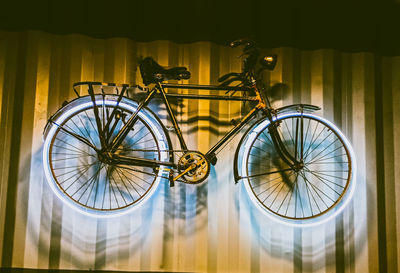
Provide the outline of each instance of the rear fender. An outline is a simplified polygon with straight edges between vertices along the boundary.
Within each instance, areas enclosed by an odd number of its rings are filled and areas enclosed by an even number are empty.
[[[78,105],[86,103],[91,101],[90,96],[84,96],[75,99],[67,103],[61,108],[57,110],[57,112],[50,117],[44,129],[43,134],[43,141],[45,140],[50,129],[54,121],[58,119],[62,114]],[[164,125],[156,114],[152,110],[145,106],[141,111],[145,111],[149,115],[158,123],[163,132],[162,132],[166,139],[168,143],[168,149],[171,150],[173,149],[171,140],[167,130]],[[121,101],[122,102],[137,108],[139,104],[138,102],[128,98],[123,97]],[[106,100],[111,100],[118,101],[118,95],[106,95]],[[101,100],[103,99],[103,95],[99,94],[100,95],[95,95],[96,99]],[[173,162],[173,154],[169,153],[170,162]]]

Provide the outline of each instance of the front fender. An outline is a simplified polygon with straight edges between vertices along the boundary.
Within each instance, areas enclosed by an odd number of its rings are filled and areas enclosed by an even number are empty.
[[[243,144],[245,140],[254,128],[255,127],[266,119],[268,118],[265,116],[264,116],[260,118],[249,127],[245,132],[241,138],[236,149],[234,157],[234,164],[233,168],[234,172],[234,176],[235,184],[236,184],[242,179],[239,173],[241,173],[241,167],[243,166],[239,166],[238,161],[239,163],[239,157],[243,148]]]

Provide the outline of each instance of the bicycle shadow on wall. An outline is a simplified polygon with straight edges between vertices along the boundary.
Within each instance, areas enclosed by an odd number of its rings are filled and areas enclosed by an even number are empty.
[[[156,185],[161,178],[157,174],[149,173],[152,172],[163,171],[164,169],[153,167],[158,164],[156,160],[157,158],[154,149],[150,149],[152,147],[160,147],[158,157],[162,160],[167,160],[166,152],[161,152],[167,146],[167,138],[162,136],[164,130],[162,130],[161,126],[157,126],[157,119],[146,118],[141,116],[141,115],[148,110],[144,109],[138,113],[138,121],[133,124],[134,118],[130,119],[132,121],[128,127],[124,121],[125,116],[135,111],[135,103],[126,101],[127,102],[119,105],[119,107],[124,111],[117,110],[111,112],[114,113],[119,113],[114,116],[111,114],[110,121],[115,117],[115,120],[111,128],[118,128],[116,131],[112,129],[110,133],[107,129],[107,136],[99,133],[103,132],[100,128],[101,119],[99,115],[94,113],[100,108],[102,109],[103,116],[103,123],[106,123],[105,118],[110,117],[108,114],[104,116],[104,113],[108,113],[114,106],[115,100],[109,99],[104,100],[104,96],[103,98],[101,106],[97,107],[93,105],[95,98],[94,92],[91,93],[92,104],[88,102],[82,106],[72,106],[74,111],[73,115],[68,112],[71,118],[67,120],[62,120],[67,118],[66,114],[57,119],[58,124],[62,124],[63,128],[50,130],[51,137],[46,139],[53,139],[53,142],[47,141],[45,147],[49,150],[45,152],[46,155],[51,154],[50,158],[52,163],[50,172],[46,169],[48,174],[52,173],[60,183],[56,184],[59,185],[67,181],[62,177],[70,172],[65,168],[72,168],[78,173],[73,175],[78,176],[78,180],[83,174],[82,181],[86,186],[83,190],[81,184],[73,182],[67,182],[71,185],[66,184],[62,186],[62,190],[61,194],[65,194],[71,197],[67,192],[71,187],[71,194],[73,195],[81,190],[82,190],[82,193],[76,197],[72,198],[75,201],[79,202],[82,197],[87,193],[88,195],[83,199],[87,201],[81,205],[85,207],[90,201],[93,205],[93,209],[99,209],[103,210],[104,200],[108,198],[105,193],[107,189],[110,197],[115,186],[115,191],[119,190],[117,181],[121,181],[121,186],[123,182],[121,176],[121,175],[125,176],[124,172],[128,172],[126,175],[138,177],[136,175],[132,175],[132,171],[139,171],[144,176],[148,176],[149,180],[141,180],[145,182],[150,182],[147,185]],[[194,218],[195,215],[197,218],[206,207],[207,201],[208,188],[206,183],[203,183],[195,187],[192,185],[185,187],[180,187],[179,193],[183,200],[171,198],[164,198],[168,189],[167,185],[165,183],[163,187],[159,187],[155,196],[145,202],[142,208],[138,212],[137,214],[147,219],[141,219],[141,221],[147,224],[143,226],[152,226],[156,225],[169,228],[168,220],[177,218],[180,219],[190,220]],[[118,149],[119,145],[123,143],[121,137],[115,136],[116,140],[111,150],[115,148],[117,151],[111,156],[103,151],[98,152],[99,143],[93,141],[92,137],[97,140],[95,137],[95,132],[99,132],[98,137],[100,140],[104,140],[114,139],[112,134],[124,127],[124,131],[121,135],[126,134],[130,134],[130,137],[123,136],[128,139],[127,144],[134,144],[139,146],[133,148],[132,145],[128,145],[130,149],[124,146]],[[130,157],[131,161],[129,162],[136,166],[138,161],[143,163],[141,170],[134,170],[123,167],[124,171],[116,172],[112,171],[116,165],[114,162],[119,162],[126,163],[122,150],[128,154],[131,153],[143,153],[147,152],[146,156],[142,155],[140,156],[144,158],[139,160],[137,156]],[[111,236],[117,235],[119,237],[123,237],[123,234],[130,234],[135,232],[138,230],[142,232],[145,231],[134,226],[121,233],[121,230],[118,225],[121,221],[109,228],[107,225],[112,222],[107,220],[101,221],[95,221],[96,227],[97,229],[99,223],[103,223],[107,226],[106,235],[110,234],[109,230],[113,230]],[[65,215],[64,206],[59,206],[63,208],[62,213],[58,213],[61,209],[55,210],[53,207],[53,212],[51,216],[51,222],[57,222],[61,223]],[[68,127],[67,123],[74,126],[79,130],[83,129],[86,133],[87,138],[83,139],[76,134],[66,129]],[[129,196],[120,191],[120,196],[116,197],[114,192],[114,199],[119,208],[124,208],[118,205],[118,200],[123,201],[128,205],[125,199]],[[280,121],[284,119],[294,122],[297,116],[297,124],[299,120],[298,113],[293,113],[289,116],[283,117],[278,117]],[[69,148],[64,146],[75,142],[80,144],[79,149],[72,152],[65,152]],[[101,165],[104,163],[106,170],[105,169],[106,174],[100,174],[101,168],[91,167],[93,159]],[[98,184],[102,184],[100,188],[104,188],[104,192],[100,190],[103,194],[103,203],[98,203],[96,197],[99,190]],[[207,223],[207,217],[200,217],[200,220],[196,220],[196,228],[202,225],[198,225],[199,221],[202,224]],[[143,139],[146,135],[149,137],[150,144],[146,146],[148,149],[144,149],[141,145],[149,140]],[[96,184],[96,188],[91,196],[91,194],[95,184],[94,182],[96,178],[91,178],[101,176],[101,181]],[[318,123],[318,118],[310,118],[307,114],[301,115],[303,120],[303,116],[309,120],[309,125],[311,119]],[[144,134],[149,130],[150,126],[154,131],[159,133],[157,138],[155,134]],[[298,168],[302,168],[300,162],[298,162],[289,170],[293,171]],[[144,241],[151,237],[149,236],[145,237],[141,236],[136,236],[140,239],[135,238],[135,242],[139,240]],[[93,114],[91,111],[87,114],[86,110],[82,110],[82,107],[88,107],[93,108]],[[80,157],[79,162],[72,162],[70,156]],[[95,117],[99,128],[96,129],[94,125],[89,121],[94,120]],[[89,236],[89,242],[91,241],[98,242],[98,237],[94,238]],[[155,112],[158,114],[166,111],[161,108],[158,108]],[[90,228],[91,234],[98,234],[96,229]],[[93,175],[85,171],[87,167],[90,167]],[[55,174],[52,170],[56,169],[64,171]],[[96,244],[95,250],[101,249],[101,244]],[[148,97],[149,98],[155,94],[155,90],[152,90]],[[164,218],[160,220],[160,217],[155,217],[155,215],[162,215],[164,212]],[[52,221],[55,215],[60,215],[58,220]],[[72,215],[72,219],[77,218],[81,219],[81,216]],[[91,131],[90,123],[94,133],[87,132],[87,127]],[[111,209],[116,208],[110,204],[110,206],[106,209],[113,210]],[[251,144],[246,146],[256,148],[256,145]],[[271,135],[278,137],[278,131]],[[108,177],[108,184],[106,179],[103,182],[103,177]],[[134,199],[132,196],[132,203],[140,199]],[[113,157],[121,159],[119,161],[115,161]],[[92,83],[89,83],[89,90],[91,90]],[[126,100],[120,95],[119,100]],[[82,102],[89,99],[87,97],[82,99]],[[66,229],[72,229],[71,225],[66,227]],[[257,93],[260,100],[262,94]],[[110,186],[112,182],[110,181],[113,180],[115,185]],[[129,219],[133,217],[127,217],[127,223],[129,223]],[[257,113],[255,109],[252,113],[255,115]],[[189,232],[195,232],[195,229],[191,229]],[[91,143],[86,139],[91,139],[93,143]],[[80,123],[76,125],[75,121],[78,122],[78,118]],[[319,137],[324,129],[320,130]],[[261,174],[261,172],[254,173],[257,175]],[[164,143],[160,143],[161,139],[163,139]],[[153,168],[152,170],[148,170],[145,168]],[[194,127],[189,124],[188,128]],[[151,232],[144,232],[147,234],[151,234]],[[153,188],[146,186],[148,188],[155,189],[155,186]],[[147,114],[151,117],[151,112]],[[196,117],[195,121],[201,117]],[[182,143],[184,143],[181,137],[180,139]],[[164,164],[168,166],[174,164]],[[189,188],[194,191],[189,192]],[[147,207],[150,211],[145,211]],[[101,229],[103,224],[99,224]],[[75,101],[74,104],[81,101]],[[169,110],[169,114],[173,115]],[[266,130],[266,128],[262,128],[262,130]],[[193,130],[189,130],[190,134]],[[61,147],[60,151],[57,147]],[[110,163],[112,167],[108,167]],[[109,185],[108,189],[105,185]],[[76,191],[73,187],[77,187]],[[174,209],[178,206],[178,210]],[[50,233],[54,233],[52,229]],[[114,241],[113,237],[110,241]],[[164,90],[160,89],[161,93]],[[252,118],[252,115],[247,116]],[[167,214],[172,211],[172,214]],[[284,121],[285,125],[287,126],[286,122]],[[122,127],[124,123],[126,126]],[[118,180],[117,174],[120,178]],[[271,120],[271,124],[274,124]],[[134,128],[133,126],[139,126]],[[154,144],[156,146],[150,146]],[[222,147],[217,145],[216,147]],[[188,167],[184,167],[190,170]],[[216,152],[217,148],[214,149]],[[139,196],[140,194],[136,191]],[[82,159],[83,157],[87,159]],[[134,195],[136,194],[132,191]]]
[[[366,220],[354,221],[354,202],[350,202],[338,216],[320,224],[302,226],[291,223],[281,223],[285,221],[277,215],[270,214],[256,205],[251,198],[244,183],[249,183],[246,179],[240,182],[240,190],[235,192],[235,204],[242,220],[242,224],[247,226],[250,230],[249,234],[252,243],[261,247],[252,247],[253,255],[259,257],[263,255],[286,260],[300,270],[316,270],[339,264],[336,260],[342,258],[342,267],[346,266],[345,262],[354,262],[365,246]],[[288,189],[288,193],[294,190],[290,177],[285,173],[280,173],[279,176],[282,181],[274,184]],[[269,164],[279,170],[284,169],[283,163],[275,152],[268,153]],[[280,209],[286,198],[279,201],[271,195],[277,187],[271,185],[266,192],[267,196],[264,200],[274,203],[281,204]],[[255,156],[251,162],[252,166],[266,166],[265,158],[260,156],[260,150],[254,150]],[[251,181],[254,189],[263,184],[267,183],[262,178],[258,177]],[[272,142],[269,149],[264,142],[264,148],[273,151]],[[365,177],[358,175],[358,181],[365,181]],[[290,147],[290,140],[284,145]],[[354,254],[353,258],[344,258]],[[362,186],[357,182],[358,187]],[[288,150],[293,152],[293,148]]]
[[[48,259],[50,253],[49,263],[52,268],[58,268],[59,264],[72,264],[75,268],[90,269],[99,269],[104,268],[106,259],[109,264],[115,260],[128,261],[134,253],[143,252],[152,245],[147,243],[152,240],[152,227],[162,225],[162,219],[158,219],[155,215],[160,215],[160,211],[164,210],[163,200],[162,196],[165,195],[163,180],[151,198],[132,211],[122,215],[105,218],[99,218],[83,214],[61,200],[54,193],[46,180],[43,170],[43,148],[33,153],[30,159],[26,159],[23,170],[30,169],[35,170],[35,176],[31,178],[28,172],[21,173],[20,180],[25,182],[22,188],[21,196],[25,196],[18,202],[29,202],[24,206],[19,206],[24,209],[21,214],[26,222],[27,228],[26,240],[33,241],[36,245],[28,244],[35,249],[24,249],[32,253],[37,253],[39,259]],[[161,244],[153,241],[153,244]]]
[[[217,164],[211,168],[211,172],[209,178],[205,181],[197,185],[190,185],[182,183],[176,183],[174,188],[169,189],[166,183],[164,186],[165,194],[165,209],[164,214],[166,239],[170,238],[172,231],[170,230],[171,222],[177,219],[190,222],[197,216],[195,228],[188,228],[183,224],[179,230],[182,235],[189,235],[194,233],[199,229],[207,225],[207,217],[199,217],[207,208],[209,183],[213,183],[216,179],[216,173],[221,166]],[[182,99],[170,99],[170,103],[178,120],[180,125],[187,125],[188,129],[187,134],[192,134],[196,132],[197,121],[203,118],[208,118],[210,125],[209,129],[211,130],[210,134],[214,134],[216,142],[218,138],[218,128],[223,127],[227,132],[232,126],[231,122],[204,117],[197,115],[188,119],[182,118],[182,109],[188,106]],[[282,98],[282,94],[285,94],[289,87],[282,83],[277,83],[268,88],[268,93],[272,100],[278,100]],[[157,98],[148,106],[153,112],[157,113],[165,125],[167,121],[166,109],[162,103],[157,103]],[[146,97],[146,93],[140,92],[133,96],[139,100]],[[179,160],[179,157],[174,160]]]
[[[198,217],[207,210],[208,190],[208,184],[211,179],[215,178],[215,169],[211,167],[211,172],[209,178],[205,181],[198,184],[187,184],[180,182],[176,182],[174,187],[170,188],[167,180],[164,185],[160,185],[164,190],[164,235],[164,239],[168,239],[172,237],[173,232],[171,229],[172,224],[175,220],[184,221],[191,224],[189,229],[184,225],[177,231],[182,235],[189,235],[194,233],[198,230],[207,225],[207,217]],[[170,99],[169,101],[174,113],[178,120],[180,126],[186,125],[188,129],[184,134],[188,136],[192,136],[197,132],[196,128],[198,120],[203,119],[198,114],[189,119],[183,117],[182,113],[184,108],[188,106],[183,99]],[[168,124],[167,118],[168,116],[164,104],[160,103],[157,98],[148,106],[151,110],[159,115],[164,125]],[[226,123],[220,123],[216,120],[210,119],[210,129],[216,128]],[[180,149],[175,134],[170,134],[175,142],[174,149]],[[179,152],[175,154],[175,162],[178,162],[179,156],[184,154]],[[136,97],[139,99],[146,94],[140,93]],[[193,149],[198,147],[189,147]],[[212,133],[215,134],[214,129]]]
[[[119,216],[108,218],[97,218],[81,214],[57,197],[51,189],[46,180],[43,169],[43,147],[32,155],[30,160],[26,160],[24,169],[31,169],[36,171],[34,178],[27,173],[21,179],[26,182],[26,187],[24,187],[23,200],[29,200],[28,208],[24,212],[24,219],[28,220],[27,238],[37,239],[37,249],[39,257],[46,257],[49,251],[59,258],[61,252],[65,256],[70,257],[68,262],[79,268],[100,268],[104,265],[106,249],[117,249],[119,255],[107,255],[107,261],[111,261],[109,257],[129,260],[130,255],[149,246],[146,241],[153,240],[147,227],[164,225],[164,238],[168,238],[171,233],[169,229],[171,222],[178,218],[190,221],[207,208],[207,182],[197,185],[178,184],[175,191],[171,191],[167,180],[163,179],[151,198],[129,213]],[[196,223],[195,228],[189,229],[189,233],[193,233],[207,223],[207,218],[202,217]],[[93,265],[88,258],[94,255],[101,265]],[[153,216],[165,214],[159,218]],[[138,215],[141,222],[137,223]],[[79,232],[76,228],[79,224]]]
[[[176,192],[171,192],[167,181],[162,182],[155,194],[140,208],[120,217],[105,219],[98,219],[80,214],[59,200],[53,193],[48,185],[43,174],[42,148],[29,157],[25,160],[23,170],[35,170],[35,177],[31,178],[29,172],[20,172],[20,179],[23,183],[20,202],[29,202],[29,207],[23,210],[21,214],[27,222],[28,227],[26,238],[38,238],[37,247],[39,257],[47,257],[51,248],[52,253],[70,253],[69,262],[79,268],[102,268],[102,264],[95,266],[87,258],[95,253],[96,261],[105,261],[106,248],[118,251],[118,255],[107,255],[107,263],[115,259],[129,259],[130,255],[143,247],[151,235],[147,230],[154,222],[154,213],[162,208],[164,212],[164,222],[164,232],[167,237],[172,235],[168,229],[169,221],[176,219],[192,219],[207,208],[207,182],[196,186],[183,184],[178,186]],[[246,215],[249,219],[250,236],[258,239],[251,242],[258,242],[262,250],[272,257],[284,259],[291,261],[295,259],[295,266],[314,269],[335,263],[334,259],[326,259],[335,255],[335,235],[328,232],[336,232],[346,233],[344,249],[349,249],[348,243],[355,242],[359,247],[354,254],[356,259],[365,245],[365,238],[360,238],[360,234],[365,234],[366,226],[360,222],[354,223],[346,223],[334,230],[326,227],[334,224],[335,220],[319,226],[307,228],[290,227],[270,220],[252,204],[241,182],[235,190],[235,202],[237,210]],[[317,237],[310,235],[322,227],[327,229],[325,237]],[[146,231],[133,223],[137,215],[141,216],[141,225],[146,227]],[[350,204],[345,210],[349,218],[353,218],[353,209]],[[301,264],[296,264],[296,259],[292,255],[300,255]],[[76,224],[62,225],[71,220]],[[312,238],[312,242],[306,242],[305,238]],[[360,177],[358,181],[364,181],[366,177]],[[303,237],[300,243],[294,240]],[[187,207],[185,204],[197,204]],[[76,228],[79,222],[79,233]],[[292,238],[286,234],[294,234]],[[73,247],[79,251],[71,251]],[[165,204],[159,204],[162,199]],[[114,225],[118,220],[120,225]],[[281,255],[288,252],[290,255]]]
[[[301,269],[320,270],[329,266],[335,266],[337,257],[343,257],[343,263],[351,261],[351,264],[343,264],[343,267],[352,265],[357,259],[366,245],[365,235],[367,228],[365,221],[354,222],[354,212],[353,205],[349,204],[341,214],[325,223],[309,227],[300,227],[290,226],[273,220],[255,207],[245,189],[244,185],[240,185],[241,189],[236,192],[235,204],[244,219],[248,219],[247,227],[251,230],[249,234],[252,243],[261,247],[252,247],[252,251],[257,252],[251,254],[256,256],[265,255],[275,258],[283,259],[291,263],[293,262],[295,268]],[[343,238],[336,238],[336,234],[342,234]],[[354,255],[353,259],[348,256]],[[359,247],[355,249],[355,244]]]
[[[208,194],[208,189],[214,185],[208,185],[218,179],[216,173],[221,166],[218,164],[211,168],[211,172],[209,178],[205,181],[197,185],[190,185],[182,183],[176,183],[174,188],[170,189],[165,184],[165,212],[164,210],[166,240],[172,236],[172,231],[170,230],[171,222],[177,219],[190,222],[196,217],[200,218],[201,223],[197,218],[195,228],[188,228],[183,224],[179,230],[182,235],[189,235],[194,233],[198,230],[207,225],[207,217],[197,217],[207,210]],[[210,134],[214,134],[215,137],[214,142],[218,140],[218,128],[225,128],[226,133],[232,126],[230,122],[197,115],[186,120],[182,116],[182,110],[187,106],[182,99],[170,99],[170,103],[178,120],[180,125],[187,125],[189,135],[195,133],[196,122],[203,118],[208,118],[210,125],[209,129],[211,130]],[[281,99],[289,88],[286,84],[280,83],[276,83],[267,90],[270,97],[273,101]],[[165,124],[167,124],[167,116],[159,113],[166,113],[164,106],[155,99],[149,106],[153,111],[159,114]],[[141,96],[146,97],[144,93],[137,93],[138,99]],[[230,168],[233,168],[233,164],[231,164]],[[177,161],[179,158],[175,158]]]

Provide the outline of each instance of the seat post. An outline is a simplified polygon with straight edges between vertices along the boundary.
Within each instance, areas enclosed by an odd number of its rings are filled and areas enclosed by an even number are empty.
[[[175,115],[174,115],[171,107],[167,98],[166,93],[161,83],[158,82],[157,85],[157,89],[159,89],[162,98],[164,103],[166,106],[167,111],[171,119],[171,121],[178,137],[182,150],[186,151],[188,150],[181,131],[177,122]]]

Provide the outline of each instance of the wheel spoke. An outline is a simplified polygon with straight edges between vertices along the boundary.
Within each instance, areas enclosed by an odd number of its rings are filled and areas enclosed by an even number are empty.
[[[78,118],[87,135],[90,139],[93,145],[95,144],[95,143],[91,136],[90,135],[90,134],[87,128],[83,122],[81,117],[78,115]],[[72,119],[71,120],[72,122]]]
[[[97,150],[95,146],[94,146],[85,138],[65,128],[61,125],[60,125],[57,127],[69,135],[87,145],[95,150]]]
[[[140,194],[137,190],[132,184],[131,182],[133,182],[135,185],[136,183],[132,181],[130,180],[132,179],[130,179],[121,171],[117,169],[116,169],[118,173],[121,173],[126,179],[130,185],[138,195],[139,197],[140,195]],[[130,196],[131,196],[132,200],[134,200],[134,198],[131,194],[128,188],[125,183],[124,181],[124,183],[125,187]],[[123,181],[122,177],[120,175],[121,180]]]
[[[261,186],[276,180],[279,179],[283,178],[279,176],[278,176],[275,178],[262,183],[255,186],[253,186],[253,190],[254,189]],[[290,176],[289,174],[289,177],[294,174],[293,172]]]
[[[339,184],[329,180],[330,179],[324,178],[324,177],[317,174],[314,174],[316,173],[308,170],[306,170],[318,178],[335,185],[341,188],[345,188],[345,187]]]
[[[319,161],[321,162],[339,157],[347,156],[347,154],[342,154],[326,158],[326,156],[331,155],[328,153],[327,155],[323,157],[318,159],[314,159],[311,161],[307,162],[307,165],[315,164],[315,162]],[[339,162],[334,162],[337,163],[341,163]],[[348,162],[349,161],[345,162],[348,163]]]
[[[273,171],[265,173],[257,174],[255,174],[244,177],[242,178],[252,178],[262,176],[268,175],[276,173],[291,171],[293,171],[293,169],[292,168],[288,168],[286,169]]]
[[[93,164],[77,167],[72,170],[73,171],[77,171],[77,173],[58,183],[61,185],[63,184],[70,179],[74,177],[79,173],[81,173],[81,175],[76,179],[78,179],[87,172],[89,168],[96,164],[97,163],[91,163]],[[63,175],[58,175],[58,177],[61,177],[66,174],[61,174]],[[85,170],[81,170],[82,167]],[[67,172],[70,173],[72,172]]]

